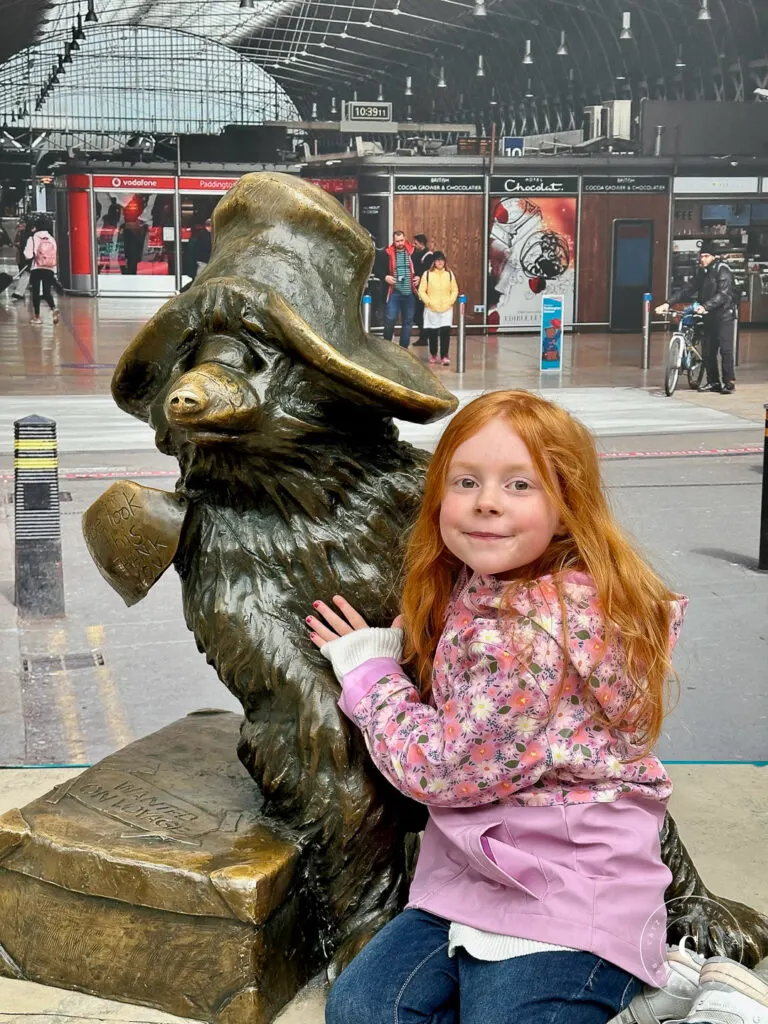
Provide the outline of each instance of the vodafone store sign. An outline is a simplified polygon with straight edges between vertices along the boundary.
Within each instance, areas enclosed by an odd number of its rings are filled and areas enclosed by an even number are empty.
[[[102,189],[150,191],[173,191],[175,187],[175,178],[171,176],[162,176],[158,177],[144,176],[93,175],[93,188]]]

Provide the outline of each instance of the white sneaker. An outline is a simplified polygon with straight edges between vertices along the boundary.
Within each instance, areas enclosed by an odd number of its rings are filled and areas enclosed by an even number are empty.
[[[685,936],[678,947],[669,947],[665,955],[665,961],[668,967],[668,978],[664,987],[658,989],[647,985],[632,1000],[609,1024],[656,1024],[684,1017],[690,1008],[699,990],[699,976],[706,958],[688,950]]]
[[[699,991],[686,1017],[673,1024],[768,1024],[768,963],[761,961],[753,971],[735,961],[722,957],[709,958],[701,971]]]

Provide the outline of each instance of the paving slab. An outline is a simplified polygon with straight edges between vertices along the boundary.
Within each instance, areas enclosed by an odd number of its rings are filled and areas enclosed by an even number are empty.
[[[579,388],[557,387],[542,385],[540,393],[561,404],[579,418],[598,436],[618,436],[742,431],[753,426],[751,421],[710,405],[668,400],[659,390],[624,387],[591,387]],[[57,421],[59,452],[143,451],[154,449],[154,434],[146,424],[122,412],[108,395],[49,395],[44,397],[10,396],[0,400],[0,454],[13,451],[13,424],[16,419],[33,414],[43,414]],[[432,450],[449,419],[437,423],[424,426],[397,421],[403,439]],[[484,391],[453,388],[462,406]],[[510,386],[519,386],[518,382],[510,382]]]

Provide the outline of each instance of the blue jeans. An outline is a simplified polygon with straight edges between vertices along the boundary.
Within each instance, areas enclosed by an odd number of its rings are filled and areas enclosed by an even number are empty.
[[[643,985],[635,976],[592,954],[581,952],[544,952],[497,962],[479,961],[460,948],[452,959],[448,957],[448,922],[424,911],[408,909],[385,926],[340,975],[329,994],[325,1024],[460,1024],[548,1024],[603,1024],[625,1007]]]
[[[398,315],[402,315],[402,323],[399,343],[402,348],[409,348],[411,330],[414,316],[415,304],[415,297],[413,293],[401,294],[394,287],[386,305],[385,312],[383,336],[385,340],[392,340]]]

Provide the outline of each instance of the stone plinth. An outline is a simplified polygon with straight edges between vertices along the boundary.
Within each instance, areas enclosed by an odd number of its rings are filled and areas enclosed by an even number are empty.
[[[196,713],[118,751],[74,779],[24,807],[0,816],[0,974],[154,1007],[176,1014],[222,1024],[267,1024],[308,978],[312,969],[312,927],[295,883],[300,853],[289,837],[279,837],[260,812],[258,790],[235,756],[240,717],[228,712]]]

